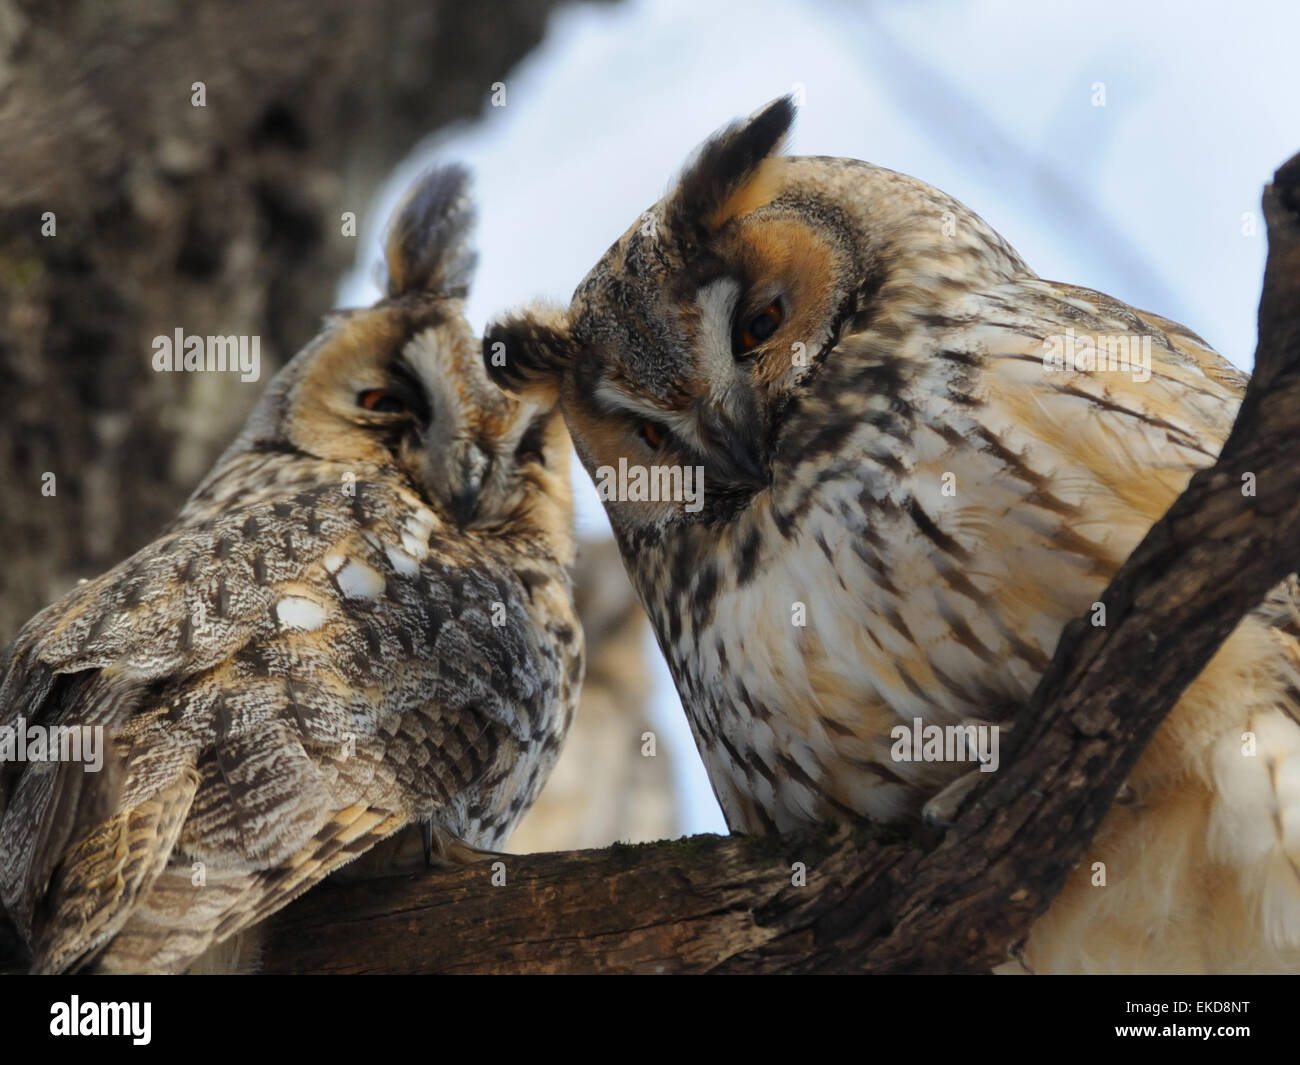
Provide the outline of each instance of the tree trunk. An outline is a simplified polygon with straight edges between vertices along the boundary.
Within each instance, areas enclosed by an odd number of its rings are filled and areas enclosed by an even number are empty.
[[[443,0],[157,0],[77,0],[46,4],[0,0],[0,388],[6,410],[0,422],[0,548],[0,648],[34,612],[84,578],[99,574],[157,536],[237,430],[271,374],[313,336],[358,245],[341,223],[344,212],[355,212],[359,235],[384,222],[367,212],[378,185],[421,138],[452,120],[472,116],[488,105],[492,85],[541,39],[552,3],[548,0],[496,0],[489,5]],[[244,383],[236,373],[154,373],[152,338],[184,334],[259,337],[260,379]],[[0,919],[0,957],[15,944]]]

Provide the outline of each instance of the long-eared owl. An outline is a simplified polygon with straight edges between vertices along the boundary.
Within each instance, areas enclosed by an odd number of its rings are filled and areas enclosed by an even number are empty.
[[[98,772],[84,760],[29,759],[0,765],[0,896],[30,943],[38,970],[178,971],[273,913],[313,884],[406,826],[420,826],[430,850],[453,859],[500,843],[538,794],[569,725],[581,682],[582,650],[568,576],[573,550],[567,433],[557,410],[506,396],[487,377],[463,307],[474,259],[468,243],[473,214],[464,170],[449,166],[422,177],[394,216],[386,243],[387,295],[370,308],[338,313],[270,382],[242,431],[163,535],[108,572],[76,588],[28,622],[7,650],[0,673],[0,724],[32,736],[37,728],[103,751]]]
[[[973,766],[954,748],[929,759],[908,732],[996,730],[1029,698],[1068,621],[1089,611],[1112,575],[1197,469],[1212,463],[1231,428],[1247,379],[1185,327],[1092,290],[1040,279],[991,227],[953,198],[916,179],[853,159],[780,155],[794,107],[783,99],[708,140],[666,197],[636,220],[578,287],[568,309],[533,308],[498,321],[483,340],[490,374],[517,394],[560,404],[581,460],[600,486],[628,571],[655,626],[727,822],[737,831],[785,833],[839,817],[915,820]],[[1174,709],[1129,777],[1127,802],[1111,809],[1083,864],[1033,930],[1022,956],[1033,971],[1267,970],[1300,968],[1300,613],[1293,579],[1247,616]],[[1105,863],[1106,887],[1094,883],[1093,863]],[[681,491],[699,473],[703,495]]]

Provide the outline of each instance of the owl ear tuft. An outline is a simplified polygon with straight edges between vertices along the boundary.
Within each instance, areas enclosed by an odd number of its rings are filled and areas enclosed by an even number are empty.
[[[559,308],[535,305],[488,324],[482,343],[484,363],[489,377],[501,388],[545,407],[553,405],[557,396],[560,379],[571,365],[577,348],[570,332],[567,312]]]
[[[779,152],[795,118],[795,104],[791,95],[773,101],[749,118],[735,122],[716,133],[701,146],[682,174],[666,206],[665,219],[669,230],[685,248],[695,247],[729,219],[760,206],[774,192],[763,179],[763,162]]]
[[[394,214],[385,239],[385,256],[388,279],[388,296],[395,297],[415,292],[461,298],[465,297],[478,258],[468,241],[475,221],[475,210],[469,194],[469,171],[458,163],[429,170],[416,181]]]

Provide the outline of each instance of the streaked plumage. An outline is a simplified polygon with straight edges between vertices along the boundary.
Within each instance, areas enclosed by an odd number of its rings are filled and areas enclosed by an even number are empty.
[[[161,537],[107,573],[77,588],[31,620],[5,654],[0,691],[0,723],[101,725],[110,741],[110,761],[98,775],[69,763],[16,763],[0,766],[0,896],[30,941],[39,970],[178,971],[265,918],[317,881],[405,826],[421,822],[446,857],[499,845],[539,791],[569,725],[581,678],[581,643],[566,568],[573,560],[567,438],[558,412],[508,398],[487,380],[462,308],[472,260],[467,241],[472,215],[462,170],[447,168],[425,176],[396,215],[387,246],[389,295],[370,309],[341,313],[273,379],[242,433]]]
[[[1234,419],[1246,378],[1185,328],[1096,292],[1038,279],[1007,243],[964,206],[920,181],[855,160],[772,155],[793,117],[785,100],[710,140],[667,197],[636,221],[579,287],[568,311],[533,309],[488,329],[485,352],[502,343],[509,358],[488,370],[507,388],[559,400],[587,471],[618,462],[704,466],[705,506],[696,514],[675,503],[607,502],[626,565],[658,633],[728,824],[741,831],[787,832],[846,815],[906,821],[971,765],[894,759],[891,730],[901,724],[1003,723],[1031,693],[1067,621],[1088,611],[1117,567],[1198,469],[1213,461]],[[1031,935],[1023,959],[1035,971],[1300,969],[1300,600],[1291,581],[1244,621],[1168,718],[1130,777],[1130,800],[1112,810],[1079,869]],[[1070,329],[1076,337],[1150,337],[1151,374],[1045,367],[1045,355]],[[1106,887],[1090,884],[1095,861],[1106,863]]]

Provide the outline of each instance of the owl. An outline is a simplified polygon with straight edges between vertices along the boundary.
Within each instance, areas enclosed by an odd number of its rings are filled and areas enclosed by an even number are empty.
[[[38,971],[182,971],[198,963],[346,863],[409,825],[433,856],[459,861],[502,842],[541,789],[570,723],[582,675],[582,642],[567,575],[573,552],[568,436],[557,410],[506,396],[490,382],[463,311],[473,256],[467,244],[473,214],[463,170],[445,167],[421,178],[395,216],[386,241],[387,295],[370,308],[340,313],[273,379],[239,435],[161,537],[105,574],[80,586],[33,618],[6,651],[0,671],[0,723],[14,734],[71,737],[56,758],[0,762],[0,895],[29,942]]]
[[[654,626],[728,825],[739,832],[788,833],[852,817],[904,825],[943,820],[963,782],[997,770],[1000,731],[1032,693],[1068,621],[1091,611],[1116,569],[1198,469],[1213,462],[1232,425],[1247,379],[1185,327],[1091,290],[1038,278],[1007,242],[965,206],[919,180],[853,159],[781,155],[794,107],[783,99],[707,141],[666,196],[635,221],[580,284],[567,310],[536,306],[494,322],[483,340],[488,372],[517,394],[560,405],[578,453],[601,493],[628,571]],[[1156,734],[1077,870],[1023,945],[1022,964],[1034,972],[1296,970],[1300,965],[1300,603],[1294,577],[1245,618]]]

